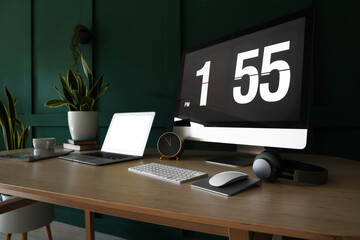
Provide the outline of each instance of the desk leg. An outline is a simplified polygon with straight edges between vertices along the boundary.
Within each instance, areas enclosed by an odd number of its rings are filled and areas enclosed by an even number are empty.
[[[236,229],[233,229],[229,228],[228,231],[229,240],[250,240],[250,236],[248,231]]]
[[[86,240],[95,240],[94,220],[94,217],[95,213],[88,210],[85,210],[85,226],[86,236]]]
[[[250,234],[248,231],[235,229],[229,229],[228,232],[229,240],[250,240]],[[269,234],[261,233],[255,233],[253,239],[254,240],[272,240],[273,238],[273,236]]]
[[[255,233],[254,238],[254,240],[272,240],[273,238],[273,236],[269,234],[261,233]]]

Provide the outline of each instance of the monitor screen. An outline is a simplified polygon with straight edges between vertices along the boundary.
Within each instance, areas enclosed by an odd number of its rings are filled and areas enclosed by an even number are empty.
[[[309,83],[311,76],[312,54],[313,10],[308,9],[231,35],[189,50],[183,51],[182,72],[177,102],[177,108],[175,116],[180,119],[191,121],[192,126],[174,127],[174,131],[186,139],[203,141],[286,148],[303,149],[306,145],[309,105]]]

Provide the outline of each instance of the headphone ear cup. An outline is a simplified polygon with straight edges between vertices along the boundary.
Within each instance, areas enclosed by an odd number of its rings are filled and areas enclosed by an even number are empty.
[[[276,152],[269,150],[265,150],[256,156],[253,165],[253,170],[256,176],[260,178],[261,180],[268,181],[268,182],[275,181],[281,174],[281,160],[280,155]]]

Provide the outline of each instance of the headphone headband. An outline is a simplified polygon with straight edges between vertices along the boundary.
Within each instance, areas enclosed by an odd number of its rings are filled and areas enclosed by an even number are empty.
[[[291,180],[295,182],[314,184],[322,184],[326,183],[328,174],[328,170],[322,167],[297,161],[291,160],[283,160],[282,163],[282,175],[289,176],[291,176]]]

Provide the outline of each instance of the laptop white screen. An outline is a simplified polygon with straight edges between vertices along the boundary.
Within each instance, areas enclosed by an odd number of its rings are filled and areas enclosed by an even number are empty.
[[[105,138],[101,151],[138,156],[142,156],[144,152],[148,138],[152,125],[155,114],[155,112],[141,112],[137,113],[118,113],[114,114]]]

